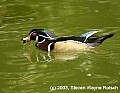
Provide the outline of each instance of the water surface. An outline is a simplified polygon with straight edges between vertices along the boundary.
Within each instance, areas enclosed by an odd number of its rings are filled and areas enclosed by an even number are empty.
[[[67,87],[74,86],[116,86],[120,87],[120,56],[119,58],[120,52],[120,13],[120,1],[118,0],[68,0],[8,0],[1,0],[0,3],[0,61],[0,93],[50,93],[48,92],[57,93],[77,93],[81,92],[82,93],[93,93],[93,90],[61,90],[51,91],[49,86],[69,86]],[[49,57],[47,52],[39,50],[34,46],[35,42],[33,42],[23,45],[20,39],[26,36],[30,30],[35,28],[43,28],[47,29],[55,34],[60,36],[77,35],[84,33],[91,30],[98,30],[102,32],[97,35],[102,35],[110,33],[115,33],[114,37],[105,41],[102,45],[91,51],[74,52],[60,53],[56,53],[52,52]],[[96,93],[120,93],[119,89],[117,90],[96,90]]]

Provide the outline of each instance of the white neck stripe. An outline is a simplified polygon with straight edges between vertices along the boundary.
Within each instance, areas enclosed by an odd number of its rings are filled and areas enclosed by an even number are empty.
[[[37,43],[41,43],[45,42],[45,39],[40,42]]]
[[[36,41],[38,41],[38,36],[36,36]]]
[[[48,47],[48,52],[50,52],[50,47],[53,43],[53,42],[49,44]]]

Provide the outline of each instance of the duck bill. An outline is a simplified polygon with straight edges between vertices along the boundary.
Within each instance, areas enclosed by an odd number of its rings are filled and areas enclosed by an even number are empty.
[[[23,43],[27,43],[25,42],[30,41],[30,35],[24,38],[22,38]]]

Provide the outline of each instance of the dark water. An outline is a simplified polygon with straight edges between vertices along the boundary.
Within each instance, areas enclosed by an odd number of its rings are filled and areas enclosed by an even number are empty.
[[[120,49],[120,0],[0,0],[0,93],[49,93],[47,92],[56,93],[95,93],[93,92],[100,93],[120,93]],[[111,33],[115,33],[114,37],[105,41],[102,45],[91,51],[76,52],[68,53],[51,53],[51,55],[43,51],[36,49],[33,42],[23,45],[20,39],[26,36],[32,28],[43,28],[47,29],[57,35],[61,36],[74,35],[78,35],[86,32],[92,30],[98,30],[105,34]],[[102,90],[97,89],[96,91],[88,89],[80,90],[81,89],[76,90],[72,90],[70,86],[75,86],[79,87],[82,86],[86,88],[89,86],[101,87],[106,86],[111,86],[119,88],[114,90],[106,89],[100,89]],[[67,86],[70,90],[60,90],[59,87],[62,86]],[[50,90],[50,86],[55,86],[53,91]],[[58,89],[54,90],[56,86]]]

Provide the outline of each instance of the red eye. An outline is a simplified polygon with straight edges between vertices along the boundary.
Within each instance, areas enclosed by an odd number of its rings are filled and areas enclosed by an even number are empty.
[[[36,36],[37,34],[36,33],[32,33],[32,36]]]

